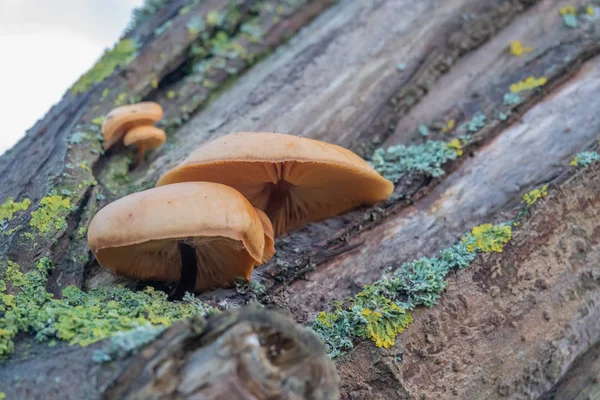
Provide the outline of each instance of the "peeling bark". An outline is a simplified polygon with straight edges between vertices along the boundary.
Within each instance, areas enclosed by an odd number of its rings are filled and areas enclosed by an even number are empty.
[[[372,342],[360,342],[336,363],[341,379],[341,399],[486,398],[569,398],[596,390],[593,374],[578,372],[594,366],[600,336],[599,205],[600,172],[597,165],[578,172],[567,166],[576,153],[595,147],[600,127],[595,105],[600,81],[598,19],[581,17],[578,29],[565,28],[559,8],[567,5],[586,6],[586,1],[538,0],[438,0],[309,1],[279,17],[270,7],[255,12],[256,1],[241,1],[240,20],[229,29],[230,39],[261,63],[210,56],[201,61],[214,68],[205,77],[211,85],[189,78],[190,48],[204,39],[189,33],[187,26],[192,20],[227,8],[227,0],[210,0],[180,16],[184,2],[175,1],[129,35],[142,41],[137,59],[83,95],[68,94],[12,150],[0,158],[0,175],[7,177],[0,188],[0,200],[30,198],[33,206],[2,227],[12,234],[0,235],[0,260],[16,261],[25,271],[49,250],[56,265],[47,289],[58,296],[69,283],[86,289],[130,282],[103,272],[88,253],[84,231],[98,208],[127,193],[153,186],[158,176],[206,141],[232,131],[279,131],[333,142],[368,156],[375,147],[419,143],[429,139],[449,141],[469,133],[463,156],[443,166],[446,174],[437,178],[412,173],[401,177],[391,201],[310,225],[277,241],[273,261],[254,270],[253,278],[267,287],[261,302],[287,309],[298,323],[308,323],[316,314],[380,278],[383,269],[435,253],[454,243],[475,225],[511,219],[524,193],[550,183],[550,195],[532,208],[532,216],[521,225],[503,253],[479,256],[474,265],[453,275],[438,307],[416,309],[413,322],[390,349],[377,349]],[[240,389],[240,399],[259,386],[266,393],[282,383],[249,364],[243,379],[231,371],[254,348],[248,334],[261,334],[245,323],[214,328],[211,335],[191,322],[174,326],[138,354],[101,367],[91,363],[92,352],[106,345],[106,341],[84,348],[32,344],[26,334],[19,338],[23,353],[0,364],[0,380],[24,398],[59,396],[71,382],[85,382],[72,388],[74,398],[172,398],[191,398],[194,390],[213,399],[222,387],[188,386],[192,365],[195,376],[209,376]],[[121,92],[164,104],[170,143],[151,154],[140,167],[127,173],[127,182],[113,180],[114,171],[131,153],[122,147],[102,155],[90,151],[97,144],[92,140],[76,143],[69,139],[76,131],[97,132],[91,121],[112,108]],[[73,192],[65,227],[47,236],[28,226],[31,213],[52,189]],[[305,386],[289,386],[290,392],[320,382],[315,376],[326,375],[325,386],[336,380],[322,357],[322,350],[301,341],[290,359],[297,369],[282,368]],[[520,94],[520,104],[506,104],[504,97],[511,84],[531,76],[548,78],[546,85]],[[223,300],[243,305],[249,297],[233,289],[222,289],[199,296],[213,305]],[[265,38],[257,44],[240,34],[240,24],[257,19]],[[230,346],[223,369],[207,368],[202,359],[214,359],[218,346]],[[521,40],[534,51],[517,58],[506,50],[511,40]],[[468,123],[478,113],[486,114],[485,126],[469,132]],[[171,18],[173,26],[157,37],[153,32]],[[430,127],[427,139],[415,132],[422,123]],[[159,371],[147,368],[159,359],[169,367]],[[33,381],[35,377],[60,378],[59,383]],[[83,162],[88,168],[66,168]],[[34,233],[33,246],[25,234]],[[265,1],[275,7],[282,1]],[[445,129],[451,119],[456,126]],[[288,42],[267,56],[292,35]]]

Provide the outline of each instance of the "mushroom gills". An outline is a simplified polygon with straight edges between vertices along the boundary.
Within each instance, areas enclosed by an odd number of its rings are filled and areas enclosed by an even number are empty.
[[[279,182],[275,183],[269,183],[271,182],[265,184],[266,200],[265,213],[271,220],[285,204],[290,194],[290,189],[293,185],[288,182],[284,180],[280,180]]]

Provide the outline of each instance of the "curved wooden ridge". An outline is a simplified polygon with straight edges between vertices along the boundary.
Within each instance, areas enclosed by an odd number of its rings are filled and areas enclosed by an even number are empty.
[[[553,0],[468,0],[278,1],[242,1],[234,13],[226,0],[213,0],[190,4],[175,0],[125,36],[138,41],[136,58],[84,93],[69,93],[12,149],[0,158],[0,203],[31,201],[0,222],[0,275],[7,283],[6,295],[20,292],[7,277],[8,266],[18,265],[24,274],[35,269],[39,258],[47,255],[54,265],[45,288],[57,298],[68,284],[87,290],[126,284],[133,289],[145,283],[126,281],[101,270],[89,252],[84,233],[96,210],[125,194],[154,186],[158,177],[207,141],[235,131],[277,131],[318,139],[349,148],[369,160],[391,146],[406,145],[403,157],[387,166],[398,171],[392,200],[308,226],[277,240],[275,257],[252,273],[253,285],[199,294],[194,301],[226,311],[218,316],[181,322],[161,331],[139,329],[150,336],[134,350],[109,362],[96,362],[112,339],[81,347],[60,342],[54,348],[21,331],[15,338],[14,355],[0,363],[0,389],[10,398],[165,398],[169,396],[217,398],[226,388],[235,388],[231,398],[266,398],[280,389],[282,398],[403,399],[470,399],[571,398],[598,393],[597,376],[582,372],[594,367],[600,335],[600,164],[576,162],[582,152],[598,152],[600,121],[596,106],[600,84],[599,6],[594,2]],[[367,336],[352,335],[347,349],[329,362],[325,350],[303,326],[312,326],[320,312],[333,312],[337,300],[345,306],[369,285],[423,257],[433,257],[457,243],[476,226],[511,222],[511,237],[498,252],[479,252],[467,268],[451,270],[436,306],[410,309],[411,320],[388,348],[379,347]],[[98,119],[118,102],[156,100],[164,107],[167,144],[151,153],[143,164],[129,172],[132,150],[118,147],[102,155]],[[288,311],[295,324],[273,311],[224,310],[256,300]],[[198,20],[210,16],[230,16],[221,24],[196,33]],[[428,150],[454,148],[446,159]],[[426,162],[419,165],[406,162],[410,154]],[[528,50],[511,52],[511,40]],[[220,51],[237,51],[238,57],[226,57]],[[210,377],[223,385],[202,385]]]

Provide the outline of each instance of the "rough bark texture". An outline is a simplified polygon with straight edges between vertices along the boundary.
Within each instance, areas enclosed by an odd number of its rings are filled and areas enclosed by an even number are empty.
[[[74,399],[93,398],[116,399],[191,399],[204,398],[227,399],[297,399],[332,400],[339,397],[339,379],[335,368],[315,334],[275,311],[268,311],[248,307],[202,319],[196,319],[180,323],[157,336],[151,344],[131,352],[120,354],[104,344],[93,345],[86,349],[68,348],[54,354],[54,361],[44,369],[38,369],[45,361],[35,358],[15,364],[11,369],[3,369],[0,373],[4,391],[9,398],[38,399]],[[100,363],[93,352],[107,353],[114,360]],[[35,369],[39,374],[30,374]]]
[[[445,249],[476,225],[510,219],[525,193],[548,182],[550,195],[534,206],[502,253],[479,256],[471,267],[453,274],[438,306],[416,309],[413,322],[397,339],[395,348],[379,349],[370,341],[361,342],[336,362],[341,381],[341,399],[500,398],[583,399],[598,392],[598,344],[600,340],[600,170],[597,164],[580,170],[568,166],[577,152],[594,148],[600,129],[596,104],[600,85],[600,40],[597,17],[585,12],[588,2],[552,0],[437,0],[308,1],[301,5],[280,1],[242,1],[240,20],[257,18],[265,37],[255,44],[240,34],[239,20],[227,28],[231,39],[253,57],[232,58],[206,57],[202,80],[192,79],[189,47],[204,41],[185,27],[195,18],[228,7],[225,0],[207,0],[183,14],[177,12],[185,2],[174,2],[129,34],[143,43],[136,60],[84,94],[68,94],[13,149],[0,158],[0,200],[30,198],[33,206],[2,227],[11,234],[0,235],[0,259],[14,261],[26,269],[49,250],[56,266],[47,289],[58,296],[69,283],[88,289],[126,282],[101,270],[88,252],[85,237],[76,234],[104,204],[127,193],[152,186],[158,177],[205,141],[233,131],[276,131],[320,139],[348,147],[368,157],[376,146],[422,143],[425,139],[451,140],[471,132],[464,156],[443,166],[446,174],[438,179],[410,173],[398,181],[392,201],[310,225],[277,241],[275,259],[254,271],[253,279],[264,284],[267,291],[259,300],[287,309],[299,323],[307,323],[320,311],[330,309],[334,300],[344,300],[380,277],[383,270]],[[102,392],[110,398],[165,395],[171,390],[188,391],[186,368],[169,369],[172,385],[163,385],[160,376],[139,373],[162,343],[200,365],[196,377],[214,373],[194,357],[212,357],[215,343],[233,343],[230,348],[246,351],[245,325],[219,333],[219,340],[192,348],[177,345],[177,335],[195,335],[183,324],[169,330],[136,357],[112,363],[120,368],[109,377],[121,383],[107,389],[107,376],[93,368],[75,372],[75,363],[90,363],[92,352],[103,343],[86,348],[38,345],[25,360],[9,359],[0,366],[2,387],[14,385],[14,370],[48,379],[60,376],[62,394],[96,397]],[[114,170],[131,151],[119,148],[102,155],[92,151],[95,141],[74,142],[73,133],[97,130],[91,121],[111,109],[120,93],[160,101],[165,107],[170,143],[151,154],[143,165],[127,174],[127,181],[116,179]],[[68,189],[73,209],[64,214],[65,226],[45,235],[28,225],[31,213],[51,190]],[[548,78],[546,85],[520,94],[520,104],[508,104],[504,98],[511,84],[531,76]],[[224,289],[200,295],[209,303],[247,301],[237,290]],[[571,4],[581,8],[577,29],[567,27],[558,9]],[[300,368],[289,373],[306,383],[306,358],[306,349],[291,358]],[[511,55],[507,48],[511,40],[519,40],[534,50],[519,57]],[[469,132],[468,123],[478,113],[486,114],[485,126]],[[20,383],[18,393],[40,393],[31,379]],[[172,28],[157,36],[151,32],[172,18]],[[415,132],[422,123],[430,126],[428,139]],[[282,15],[272,14],[284,2],[290,9]],[[296,35],[256,65],[250,66],[292,36]],[[82,373],[93,382],[78,388]],[[273,7],[253,8],[257,3],[268,3]],[[457,127],[442,129],[452,119]],[[89,168],[66,168],[83,164]]]

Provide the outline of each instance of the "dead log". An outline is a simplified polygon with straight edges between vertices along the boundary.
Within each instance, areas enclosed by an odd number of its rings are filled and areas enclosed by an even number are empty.
[[[214,315],[206,319],[195,319],[180,323],[165,331],[149,327],[137,330],[128,335],[116,337],[110,342],[92,346],[83,351],[79,348],[65,348],[53,354],[53,363],[40,370],[40,362],[36,358],[14,364],[10,370],[4,369],[0,378],[4,382],[3,389],[9,398],[46,399],[79,399],[83,398],[128,399],[190,399],[194,398],[261,399],[277,398],[326,400],[338,398],[338,379],[334,364],[330,360],[315,334],[275,311],[260,310],[254,306]],[[33,368],[40,373],[33,376],[30,372]]]
[[[99,206],[130,192],[153,186],[158,176],[202,143],[228,132],[250,130],[278,131],[316,138],[348,147],[368,158],[378,146],[421,144],[429,140],[449,141],[467,137],[461,145],[464,155],[443,165],[444,174],[436,177],[417,171],[402,172],[391,201],[373,208],[358,210],[305,228],[277,241],[277,257],[254,272],[253,279],[267,288],[259,301],[288,309],[297,321],[306,324],[337,300],[345,300],[381,277],[383,271],[451,246],[476,224],[509,220],[526,192],[549,183],[549,196],[535,206],[502,253],[479,256],[471,268],[453,274],[438,307],[415,309],[413,322],[390,349],[378,349],[372,342],[355,340],[354,348],[336,361],[341,380],[341,398],[539,398],[589,389],[568,387],[578,364],[600,339],[598,296],[598,166],[576,171],[568,166],[577,153],[592,148],[600,130],[600,121],[594,107],[598,90],[598,24],[586,2],[553,0],[353,1],[244,1],[230,23],[208,32],[209,39],[222,30],[245,56],[230,60],[214,54],[196,60],[189,49],[207,46],[201,34],[190,34],[188,27],[214,10],[228,14],[227,1],[203,1],[186,13],[178,12],[185,4],[176,2],[127,35],[142,41],[136,59],[82,95],[70,93],[8,153],[0,158],[0,174],[7,177],[0,189],[0,201],[31,199],[32,206],[6,223],[0,236],[0,257],[30,270],[40,256],[50,253],[55,266],[47,289],[57,297],[69,283],[87,289],[112,286],[123,281],[100,270],[88,253],[85,237],[80,235]],[[151,155],[142,167],[127,172],[128,149],[120,149],[99,155],[94,120],[113,107],[123,93],[137,99],[157,99],[167,108],[169,144]],[[34,344],[30,355],[22,351],[32,341],[22,333],[18,355],[0,365],[0,380],[10,386],[9,373],[21,362],[32,373],[55,367],[60,349]],[[72,205],[59,211],[62,223],[44,233],[30,224],[31,214],[51,192],[68,199]],[[240,290],[224,289],[199,296],[208,303],[244,303],[249,299]],[[543,85],[507,98],[511,85],[530,78],[545,78]],[[259,24],[263,33],[257,44],[242,33],[242,24]],[[68,349],[71,361],[90,358],[93,347]],[[566,25],[560,8],[574,4],[576,27]],[[532,51],[518,56],[509,53],[510,40],[519,40]],[[257,65],[249,67],[305,25],[297,35]],[[155,30],[171,20],[171,25],[158,36]],[[282,4],[289,8],[281,15],[272,14]]]

